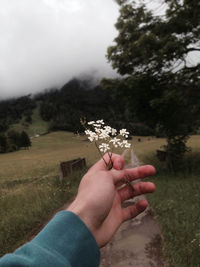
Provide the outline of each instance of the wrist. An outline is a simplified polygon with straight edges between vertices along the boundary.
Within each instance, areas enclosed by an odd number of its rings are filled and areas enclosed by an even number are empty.
[[[66,210],[66,211],[70,211],[77,215],[85,224],[87,227],[92,233],[95,238],[95,228],[92,221],[91,216],[88,214],[90,213],[87,206],[86,208],[85,205],[83,203],[79,203],[79,201],[78,200],[74,200],[71,204]]]

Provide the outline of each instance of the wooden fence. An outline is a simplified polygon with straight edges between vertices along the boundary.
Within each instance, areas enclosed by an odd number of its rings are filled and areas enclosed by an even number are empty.
[[[86,162],[85,158],[78,158],[76,159],[64,162],[61,162],[60,165],[60,172],[59,174],[60,180],[63,180],[63,178],[67,177],[69,174],[76,170],[82,169],[86,167]]]

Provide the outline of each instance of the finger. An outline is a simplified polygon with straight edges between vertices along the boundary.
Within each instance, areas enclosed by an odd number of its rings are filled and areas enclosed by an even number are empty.
[[[108,153],[104,155],[102,159],[101,159],[89,169],[93,171],[103,170],[107,170],[106,165],[107,163],[108,165],[110,161],[110,157]],[[112,157],[113,168],[117,170],[122,170],[124,167],[124,161],[123,157],[117,154],[114,154],[113,152]]]
[[[148,204],[149,203],[145,200],[142,200],[140,201],[134,205],[128,207],[123,209],[122,211],[123,221],[129,220],[135,217],[141,213],[147,208]]]
[[[115,185],[116,184],[123,181],[124,178],[129,179],[127,180],[132,181],[134,180],[143,178],[154,175],[156,171],[155,172],[155,168],[151,165],[144,165],[146,166],[142,166],[130,169],[116,170],[111,170],[113,177]]]
[[[119,196],[120,194],[121,202],[122,202],[131,198],[142,194],[151,193],[155,191],[155,185],[153,183],[149,182],[140,182],[136,184],[132,184],[134,190],[131,189],[128,185],[119,190],[118,189]]]

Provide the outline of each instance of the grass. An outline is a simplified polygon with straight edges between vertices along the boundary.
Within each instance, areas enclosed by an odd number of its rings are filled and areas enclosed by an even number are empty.
[[[36,138],[32,139],[32,146],[30,150],[22,150],[15,152],[0,155],[0,184],[5,181],[9,181],[16,180],[48,177],[57,176],[59,171],[59,163],[63,161],[69,160],[73,158],[82,157],[86,157],[87,159],[88,165],[91,165],[95,160],[99,158],[98,152],[96,151],[94,146],[88,142],[84,142],[83,139],[73,135],[72,133],[62,132],[55,132],[50,134]]]
[[[69,177],[61,184],[58,179],[59,163],[79,157],[85,157],[88,167],[100,158],[94,145],[86,141],[84,137],[79,137],[67,132],[55,132],[47,135],[32,139],[32,146],[30,150],[23,150],[6,154],[0,154],[0,214],[1,218],[0,225],[0,255],[12,251],[31,237],[34,233],[47,219],[51,215],[67,201],[73,198],[76,192],[79,181],[83,173],[75,173]],[[192,148],[192,153],[188,154],[181,171],[177,175],[167,172],[165,166],[161,164],[156,160],[154,151],[165,143],[164,139],[159,139],[152,137],[140,137],[141,141],[137,142],[139,137],[134,137],[132,141],[134,150],[140,161],[146,164],[153,163],[157,169],[157,175],[153,180],[156,184],[157,188],[156,193],[149,198],[151,204],[155,210],[163,231],[165,239],[164,246],[164,252],[170,266],[193,267],[199,266],[200,258],[200,229],[198,221],[200,217],[199,202],[200,204],[200,180],[199,176],[200,168],[200,140],[199,136],[194,136],[189,140],[189,144]],[[130,156],[127,152],[126,159],[129,160]]]
[[[189,144],[193,150],[184,159],[181,170],[175,174],[171,173],[151,156],[152,161],[157,168],[157,175],[153,180],[155,183],[157,188],[156,192],[148,197],[152,207],[154,208],[157,218],[162,228],[164,237],[163,248],[166,259],[170,267],[196,267],[200,266],[200,223],[199,225],[200,211],[199,207],[200,199],[200,140],[199,136],[194,136],[189,140]]]
[[[69,160],[74,158],[86,156],[88,165],[92,165],[93,155],[98,159],[98,154],[93,153],[94,148],[80,138],[75,137],[73,134],[64,132],[55,132],[51,134],[32,139],[33,145],[30,150],[23,150],[11,153],[4,154],[0,154],[0,214],[1,218],[0,225],[0,255],[12,251],[26,240],[31,235],[33,230],[43,223],[54,211],[62,206],[65,202],[70,200],[76,193],[80,178],[84,174],[78,172],[67,178],[65,182],[61,184],[58,179],[59,167],[59,162]]]
[[[200,136],[196,135],[191,137],[188,142],[188,146],[191,147],[192,151],[186,155],[186,156],[179,171],[175,174],[169,172],[164,164],[158,161],[155,155],[155,150],[160,148],[165,143],[165,139],[158,139],[151,137],[141,137],[141,142],[137,142],[137,138],[133,139],[133,146],[136,154],[141,161],[146,164],[153,164],[157,170],[157,175],[151,179],[156,185],[156,192],[153,194],[148,196],[148,199],[155,212],[157,220],[158,220],[162,229],[164,238],[163,246],[163,250],[166,260],[169,264],[170,267],[200,267],[200,223],[199,225],[200,211],[199,207],[200,201]],[[129,155],[127,155],[127,160],[129,159]]]
[[[150,202],[154,209],[157,215],[156,216],[162,227],[164,238],[164,254],[170,266],[181,267],[193,267],[200,266],[200,226],[199,222],[200,214],[199,205],[200,201],[200,197],[199,193],[200,189],[200,178],[198,175],[182,176],[159,175],[154,181],[157,188],[157,192],[149,197]]]
[[[4,184],[1,189],[2,191],[0,201],[0,212],[1,216],[0,229],[0,254],[2,255],[15,249],[26,241],[38,228],[49,216],[75,195],[80,179],[83,173],[77,172],[70,177],[62,185],[55,176],[47,179],[27,181],[24,183],[16,183]]]

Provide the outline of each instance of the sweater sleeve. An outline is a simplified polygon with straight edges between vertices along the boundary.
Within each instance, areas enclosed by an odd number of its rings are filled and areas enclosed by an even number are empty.
[[[55,216],[33,240],[19,248],[13,253],[6,255],[0,259],[0,267],[32,267],[36,266],[38,267],[42,266],[71,267],[95,267],[99,266],[100,258],[100,254],[98,246],[91,232],[80,218],[72,212],[66,211],[61,211]]]

